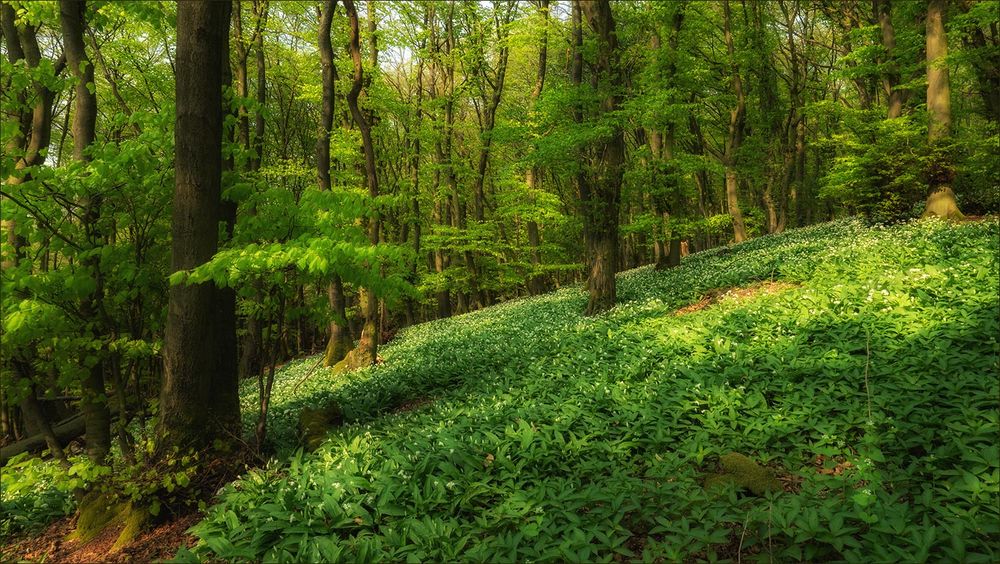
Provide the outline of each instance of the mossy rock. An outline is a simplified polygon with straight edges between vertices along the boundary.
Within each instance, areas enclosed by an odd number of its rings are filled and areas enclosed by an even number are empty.
[[[317,408],[306,407],[302,409],[299,414],[298,428],[301,441],[306,448],[311,451],[319,447],[325,440],[330,431],[344,423],[343,413],[338,403],[332,402]]]
[[[711,475],[704,481],[705,490],[712,490],[734,485],[740,488],[748,490],[755,495],[762,496],[770,492],[782,491],[782,486],[771,470],[755,462],[747,456],[733,452],[720,457],[721,472]]]
[[[65,540],[73,540],[85,543],[93,539],[106,528],[122,518],[123,504],[109,494],[95,491],[85,495],[79,505],[76,528],[67,536]]]
[[[704,488],[709,491],[724,490],[738,485],[734,476],[723,473],[714,473],[716,474],[711,474],[704,480]]]

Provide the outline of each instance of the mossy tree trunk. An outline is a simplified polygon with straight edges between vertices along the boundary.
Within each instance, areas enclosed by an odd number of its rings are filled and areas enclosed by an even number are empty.
[[[928,115],[928,142],[931,153],[931,164],[929,174],[929,192],[923,216],[937,216],[944,219],[953,220],[963,219],[963,215],[959,209],[951,185],[954,178],[954,170],[950,153],[951,115],[949,70],[947,65],[948,47],[944,23],[947,7],[947,0],[929,0],[926,18],[927,103]]]

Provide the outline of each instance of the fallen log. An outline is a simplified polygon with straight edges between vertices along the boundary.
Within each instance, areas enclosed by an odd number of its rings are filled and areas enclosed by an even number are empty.
[[[10,458],[25,452],[37,452],[45,449],[47,445],[44,433],[39,433],[0,448],[0,466],[5,465]],[[84,420],[81,413],[54,424],[52,429],[59,442],[63,444],[84,434],[85,430]]]

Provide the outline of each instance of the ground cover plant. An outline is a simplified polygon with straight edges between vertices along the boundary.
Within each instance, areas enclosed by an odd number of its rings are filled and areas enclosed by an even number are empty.
[[[998,437],[998,222],[993,220],[955,225],[934,221],[883,228],[843,220],[694,255],[672,270],[638,269],[619,275],[620,306],[599,317],[580,316],[586,296],[575,287],[409,328],[382,350],[382,364],[344,376],[313,370],[313,358],[290,365],[275,377],[270,436],[286,459],[255,470],[229,485],[193,532],[200,540],[194,551],[182,550],[177,559],[360,562],[391,561],[527,561],[700,560],[997,561],[1000,536]],[[337,404],[345,420],[314,453],[296,450],[296,416],[303,407]],[[782,487],[742,488],[719,463],[736,452]],[[770,280],[782,283],[774,291],[711,293],[719,288],[752,288]],[[249,390],[243,396],[245,412],[252,412],[255,400]],[[710,305],[676,312],[713,294]]]
[[[26,531],[30,532],[46,525],[53,520],[70,514],[76,508],[72,493],[74,483],[59,466],[51,461],[25,455],[20,455],[7,463],[0,474],[0,537],[8,538],[12,535]],[[75,461],[79,470],[81,461],[78,457]]]

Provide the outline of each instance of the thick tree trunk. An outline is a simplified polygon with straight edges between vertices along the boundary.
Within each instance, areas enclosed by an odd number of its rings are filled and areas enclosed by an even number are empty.
[[[596,150],[599,159],[591,198],[582,202],[586,209],[585,223],[590,234],[589,240],[591,257],[589,284],[590,296],[586,312],[589,316],[615,307],[616,299],[615,273],[619,262],[619,212],[625,148],[623,131],[618,123],[613,123],[608,134],[597,143]],[[615,92],[622,82],[621,70],[619,64],[619,48],[609,0],[598,0],[594,2],[581,3],[582,9],[598,39],[597,62],[595,69],[599,90],[604,89],[601,105],[602,114],[607,115],[619,110],[620,96]]]
[[[951,183],[954,177],[953,164],[950,157],[951,114],[949,70],[947,64],[948,46],[944,23],[947,7],[947,0],[929,0],[926,21],[926,48],[927,76],[928,142],[932,152],[929,193],[923,217],[936,216],[954,221],[964,217],[957,205]]]
[[[668,267],[676,267],[680,265],[681,258],[687,254],[682,252],[682,240],[678,238],[674,237],[669,240],[669,254]]]
[[[175,188],[172,221],[172,245],[171,272],[189,270],[210,260],[217,250],[222,164],[222,136],[223,124],[222,89],[223,65],[227,64],[224,50],[230,17],[230,4],[226,2],[183,2],[178,5],[176,67]],[[164,375],[160,394],[159,447],[166,453],[172,447],[201,448],[211,446],[214,439],[230,440],[240,434],[240,415],[235,375],[221,373],[228,368],[218,357],[220,342],[225,339],[217,322],[213,319],[218,292],[211,283],[175,286],[170,287],[164,349]]]
[[[239,355],[239,341],[237,333],[238,320],[236,290],[232,288],[216,288],[215,318],[218,336],[218,385],[220,389],[237,391],[242,359]],[[234,236],[237,218],[237,201],[221,198],[219,210],[219,219],[224,225],[226,241]],[[226,86],[231,85],[233,78],[229,63],[230,47],[230,36],[227,29],[223,36],[223,44],[221,48],[224,55],[222,84]],[[233,171],[235,164],[233,157],[229,156],[222,163],[222,171]],[[223,99],[221,111],[223,116],[229,115],[231,111],[231,100]],[[232,139],[233,132],[224,127],[222,134]]]

